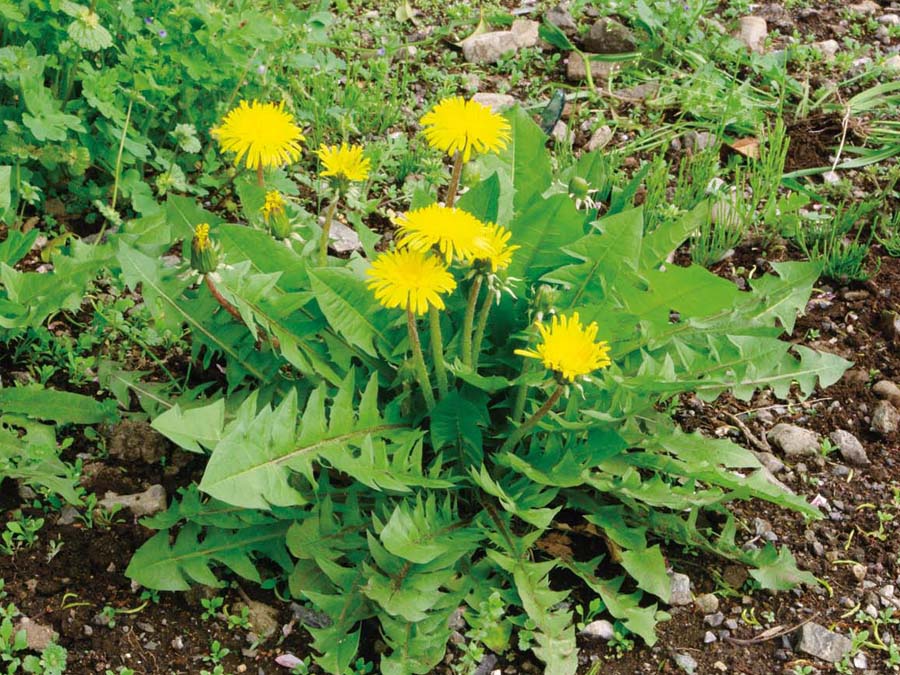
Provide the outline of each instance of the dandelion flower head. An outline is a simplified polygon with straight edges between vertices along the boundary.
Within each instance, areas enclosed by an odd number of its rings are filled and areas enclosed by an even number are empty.
[[[300,143],[306,140],[290,113],[284,110],[284,102],[277,104],[267,103],[241,101],[238,107],[230,111],[224,118],[220,126],[213,129],[211,133],[218,141],[223,151],[236,153],[234,163],[238,165],[243,162],[250,169],[280,167],[297,160],[301,154]]]
[[[193,241],[193,245],[200,251],[204,251],[211,247],[211,242],[209,236],[210,226],[206,223],[200,223],[195,227]]]
[[[430,305],[442,310],[445,306],[440,294],[451,292],[456,286],[455,280],[440,259],[435,258],[424,252],[406,249],[400,249],[379,255],[373,262],[367,274],[371,277],[367,284],[368,288],[373,291],[377,300],[385,307],[407,309],[419,315],[426,313]]]
[[[353,182],[365,181],[368,177],[371,166],[370,160],[363,156],[363,148],[358,145],[350,145],[343,143],[339,146],[334,145],[330,146],[322,144],[316,154],[318,155],[324,167],[320,174],[325,177],[332,177]]]
[[[459,151],[462,155],[462,160],[467,163],[473,153],[498,152],[505,148],[510,138],[510,125],[504,117],[494,112],[491,108],[473,100],[467,101],[462,97],[445,98],[421,118],[420,123],[424,126],[423,133],[431,146],[444,152],[452,157]]]
[[[595,370],[609,366],[611,362],[609,355],[609,343],[595,340],[599,329],[595,321],[585,327],[581,322],[578,313],[574,312],[570,317],[554,315],[550,327],[538,322],[538,327],[542,341],[534,350],[526,349],[519,349],[514,352],[522,356],[541,360],[546,368],[558,373],[565,380],[571,383],[580,377],[588,375]]]
[[[460,260],[469,262],[476,258],[487,258],[490,254],[490,248],[484,225],[478,218],[463,210],[436,204],[411,211],[401,216],[397,221],[400,246],[419,251],[427,251],[436,245],[448,264],[455,257]]]
[[[266,191],[264,204],[261,210],[264,219],[267,223],[274,215],[284,213],[286,204],[281,194],[278,190]]]
[[[510,245],[508,242],[512,233],[504,227],[493,223],[489,223],[484,226],[482,236],[487,245],[487,252],[476,257],[489,263],[492,271],[496,272],[507,268],[511,262],[513,253],[521,247],[517,245]]]

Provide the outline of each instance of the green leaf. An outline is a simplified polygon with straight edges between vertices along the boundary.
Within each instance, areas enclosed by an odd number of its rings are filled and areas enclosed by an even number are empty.
[[[49,420],[61,424],[71,423],[78,424],[95,424],[115,421],[118,416],[114,400],[100,401],[88,396],[49,389],[37,384],[26,386],[0,389],[0,411],[7,413],[18,413],[37,419]]]
[[[203,448],[213,449],[221,438],[221,432],[225,424],[225,399],[219,399],[213,403],[195,408],[183,409],[177,404],[164,412],[150,422],[153,428],[186,450],[198,453],[204,453]]]
[[[87,51],[99,51],[112,46],[112,36],[106,28],[99,24],[99,18],[96,13],[84,7],[83,13],[68,26],[68,33],[74,42]]]
[[[561,50],[568,51],[579,51],[571,42],[563,31],[557,26],[545,18],[539,29],[539,34],[540,38]]]
[[[173,545],[169,543],[170,533],[166,530],[160,531],[138,549],[124,573],[129,578],[147,588],[168,591],[184,591],[190,588],[191,582],[213,587],[222,586],[210,567],[215,563],[223,564],[242,577],[260,584],[261,579],[251,556],[262,555],[276,561],[285,561],[284,539],[288,526],[288,522],[237,530],[207,528],[204,537],[200,538],[202,528],[194,523],[189,523],[182,528]]]
[[[664,262],[668,255],[681,245],[693,232],[698,231],[709,218],[709,205],[707,201],[702,203],[678,219],[664,223],[651,233],[644,237],[641,253],[639,269],[644,270],[654,269]]]
[[[462,397],[459,392],[454,390],[444,397],[431,412],[431,423],[430,430],[432,447],[437,450],[449,445],[457,452],[465,453],[468,465],[480,466],[483,455],[483,439],[480,427],[489,425],[489,420],[484,405],[480,406]]]
[[[11,175],[12,167],[8,165],[0,165],[0,221],[6,222],[9,215],[9,210],[12,204],[12,198]],[[0,256],[0,260],[2,260],[8,264],[13,265],[15,261],[6,260],[4,256]]]
[[[309,276],[312,289],[321,310],[335,331],[353,345],[358,347],[371,356],[376,356],[375,341],[388,346],[388,341],[384,333],[384,324],[385,314],[371,292],[367,289],[363,278],[349,269],[332,267],[309,270]]]
[[[534,202],[509,225],[512,235],[511,242],[522,247],[514,253],[508,272],[510,277],[525,279],[529,283],[536,281],[545,273],[567,262],[569,257],[562,251],[584,234],[585,215],[577,210],[569,196],[562,194],[556,194],[545,200],[541,199]]]
[[[456,203],[456,207],[468,212],[483,222],[506,224],[499,220],[499,207],[501,191],[501,183],[497,173],[492,173],[488,178],[482,181],[462,195]]]
[[[629,574],[638,582],[638,586],[643,590],[655,595],[665,602],[669,602],[671,589],[671,585],[666,570],[666,564],[659,546],[656,545],[650,548],[622,551],[622,565]]]
[[[789,590],[800,583],[815,585],[817,581],[814,575],[807,571],[802,571],[797,568],[796,559],[787,547],[777,549],[771,543],[767,543],[764,549],[758,553],[754,562],[757,568],[750,570],[750,574],[765,589],[775,591]]]

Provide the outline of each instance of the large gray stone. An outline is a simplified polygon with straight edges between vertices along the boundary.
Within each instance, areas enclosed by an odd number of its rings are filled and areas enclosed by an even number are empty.
[[[670,577],[670,605],[675,606],[683,606],[691,604],[693,600],[691,589],[691,583],[690,579],[687,575],[679,573],[673,573]]]
[[[831,663],[840,662],[853,646],[851,640],[844,636],[831,631],[817,623],[810,622],[803,625],[800,630],[800,637],[796,646],[796,650]]]
[[[578,29],[577,25],[568,9],[562,5],[557,5],[546,12],[546,18],[548,22],[554,25],[568,35],[572,35],[577,33]]]
[[[887,380],[881,380],[872,387],[872,391],[878,398],[888,400],[895,406],[900,407],[900,388],[894,382]]]
[[[475,101],[490,108],[495,112],[499,112],[515,105],[517,101],[514,97],[508,94],[504,94],[484,92],[478,92],[471,98]]]
[[[41,651],[54,642],[57,636],[56,632],[50,627],[36,622],[27,617],[22,617],[16,624],[14,628],[14,634],[24,630],[26,639],[27,648],[34,651]]]
[[[169,446],[167,439],[145,422],[139,421],[124,420],[109,429],[107,444],[109,456],[129,462],[142,461],[146,463],[156,463],[167,454]]]
[[[743,16],[739,21],[740,29],[739,38],[751,51],[762,52],[764,48],[764,41],[768,34],[767,23],[764,18],[756,16]]]
[[[588,152],[602,149],[613,139],[613,130],[607,125],[602,125],[594,132],[585,147]]]
[[[886,400],[882,400],[877,403],[872,415],[871,424],[871,430],[882,435],[888,435],[896,432],[900,423],[900,414],[891,402]]]
[[[586,79],[587,70],[583,57],[573,53],[568,58],[566,75],[568,80],[578,82]],[[608,79],[610,75],[615,67],[614,63],[598,61],[591,61],[591,75],[595,82]]]
[[[608,641],[614,638],[615,632],[613,624],[606,620],[595,620],[584,627],[580,632],[581,635],[587,637],[601,639]]]
[[[584,41],[584,51],[597,54],[617,54],[635,51],[637,46],[633,33],[626,27],[617,21],[607,18],[601,18],[593,24],[588,35]]]
[[[472,36],[463,41],[461,46],[465,60],[470,63],[494,63],[498,61],[505,55],[516,51],[519,47],[517,36],[510,31],[496,31]]]
[[[818,434],[810,430],[786,423],[779,423],[767,433],[767,440],[780,449],[789,458],[800,458],[810,456],[815,456],[819,453],[820,443]]]
[[[120,495],[114,492],[107,492],[104,497],[97,505],[103,508],[111,509],[117,506],[131,510],[135,516],[140,517],[152,515],[166,509],[167,504],[166,500],[167,496],[165,489],[162,485],[154,485],[143,492],[129,495]]]
[[[839,450],[845,461],[855,465],[865,465],[870,463],[865,450],[860,441],[851,433],[845,430],[836,430],[830,434],[830,439]]]

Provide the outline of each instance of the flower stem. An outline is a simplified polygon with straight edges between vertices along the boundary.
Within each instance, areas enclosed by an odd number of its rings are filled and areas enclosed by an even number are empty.
[[[445,200],[445,205],[448,207],[453,207],[455,200],[461,175],[463,165],[462,152],[456,151],[454,158],[454,164]]]
[[[435,401],[431,384],[425,364],[415,318],[411,310],[407,308],[407,323],[409,339],[413,354],[413,363],[418,375],[425,400],[429,411],[434,407]]]
[[[257,180],[259,187],[265,187],[264,176],[264,171],[261,163],[257,165]]]
[[[472,363],[472,334],[476,304],[483,280],[482,276],[479,275],[474,278],[470,291],[464,317],[462,340],[462,361],[464,365],[470,366]]]
[[[319,265],[323,266],[327,265],[327,256],[329,237],[339,197],[335,196],[331,202],[326,212],[325,219],[323,226],[319,250]]]
[[[477,370],[480,355],[487,322],[493,303],[493,299],[492,294],[489,289],[479,314],[472,343],[472,350],[473,356],[472,365],[473,369]]]
[[[556,403],[562,395],[564,391],[564,384],[558,384],[555,390],[544,404],[527,420],[513,431],[501,447],[499,451],[500,454],[512,450],[525,435],[531,431],[546,414]]]
[[[444,355],[443,342],[441,332],[439,310],[431,304],[429,308],[430,330],[432,353],[439,392],[442,398],[446,396],[448,392],[448,382],[446,368],[444,362]]]
[[[209,274],[205,275],[205,282],[209,290],[218,303],[234,318],[243,324],[243,319],[239,311],[226,299],[221,294],[216,287]]]
[[[515,424],[521,419],[526,401],[529,386],[524,382],[519,384],[516,394],[511,419]],[[531,368],[533,362],[529,359],[523,359],[524,362],[521,374],[523,376],[527,374]]]

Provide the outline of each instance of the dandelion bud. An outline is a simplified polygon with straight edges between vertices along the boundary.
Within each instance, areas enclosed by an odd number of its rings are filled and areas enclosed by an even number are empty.
[[[201,223],[196,226],[191,244],[191,267],[201,274],[207,274],[214,271],[218,265],[218,256],[212,242],[209,237],[209,225],[206,223]]]
[[[286,238],[292,233],[292,226],[286,211],[284,199],[281,194],[276,190],[266,192],[265,202],[261,210],[263,218],[271,234],[277,239],[281,240]]]
[[[577,199],[585,199],[588,195],[590,187],[589,183],[583,178],[579,176],[574,176],[570,181],[568,187],[568,191],[570,195]]]

